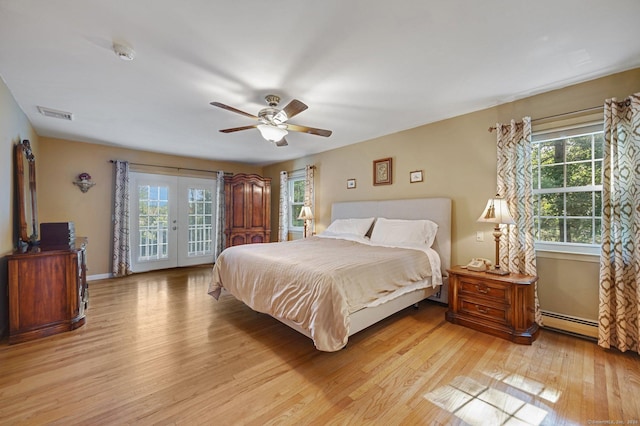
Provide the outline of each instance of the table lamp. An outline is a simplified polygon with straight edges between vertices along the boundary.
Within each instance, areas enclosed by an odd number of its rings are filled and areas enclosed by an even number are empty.
[[[509,211],[506,200],[502,198],[497,194],[495,198],[489,199],[483,212],[477,221],[482,222],[495,223],[493,234],[496,246],[495,251],[496,262],[495,260],[495,268],[487,270],[487,272],[499,275],[505,275],[509,274],[509,270],[501,269],[499,264],[500,250],[499,241],[503,233],[500,228],[500,224],[516,224]]]
[[[314,217],[310,207],[308,206],[303,206],[298,217],[298,219],[304,220],[304,235],[303,233],[304,238],[307,238],[308,231],[308,227],[309,223]]]

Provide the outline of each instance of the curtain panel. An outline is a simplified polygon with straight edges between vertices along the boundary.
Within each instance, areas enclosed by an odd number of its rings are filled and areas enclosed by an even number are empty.
[[[640,208],[640,93],[636,93],[623,101],[618,103],[615,98],[606,100],[604,108],[604,131],[602,244],[600,263],[599,292],[599,333],[598,344],[605,348],[615,347],[624,352],[628,350],[639,352],[640,308]]]
[[[280,185],[279,208],[279,216],[278,239],[279,242],[286,241],[288,240],[288,235],[289,231],[288,224],[288,173],[285,171],[280,171]]]
[[[214,255],[214,263],[222,251],[225,247],[225,236],[224,232],[225,224],[225,174],[223,171],[218,171],[216,178],[216,193],[215,197],[216,201],[215,232]]]
[[[530,117],[525,117],[519,122],[513,120],[508,124],[496,124],[497,142],[497,186],[498,194],[506,201],[516,225],[501,225],[503,234],[500,240],[500,258],[499,263],[512,272],[537,276],[534,240],[533,181],[532,176],[531,153],[532,153],[531,122]],[[542,318],[540,309],[536,282],[535,287],[535,321],[542,326]]]
[[[121,277],[131,274],[130,240],[129,229],[129,203],[130,199],[129,188],[129,163],[126,161],[114,160],[115,180],[113,230],[112,276],[116,277]]]
[[[305,165],[305,184],[304,205],[310,207],[311,211],[315,218],[314,201],[314,174],[315,166],[311,165]],[[313,231],[315,226],[315,219],[313,219],[309,222],[309,235],[313,235]]]

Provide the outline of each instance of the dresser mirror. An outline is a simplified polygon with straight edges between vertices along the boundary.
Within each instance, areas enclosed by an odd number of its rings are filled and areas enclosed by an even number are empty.
[[[25,140],[15,145],[15,173],[18,227],[18,250],[25,251],[30,247],[36,244],[38,237],[37,203],[36,190],[35,159],[30,144],[29,140]]]

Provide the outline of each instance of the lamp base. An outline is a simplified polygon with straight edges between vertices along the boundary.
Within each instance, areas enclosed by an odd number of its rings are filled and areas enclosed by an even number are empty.
[[[508,275],[510,272],[506,270],[498,268],[494,268],[486,270],[487,273],[498,275]]]

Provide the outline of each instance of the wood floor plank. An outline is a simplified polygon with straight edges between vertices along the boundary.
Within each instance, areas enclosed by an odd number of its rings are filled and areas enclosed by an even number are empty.
[[[0,424],[59,424],[63,425],[180,424],[252,425],[277,424],[440,424],[453,425],[490,423],[574,425],[607,420],[635,424],[640,418],[640,355],[601,349],[593,342],[544,330],[533,346],[519,345],[444,321],[445,306],[423,301],[418,309],[408,308],[351,337],[346,349],[332,353],[317,352],[310,340],[266,315],[254,312],[226,293],[217,301],[206,294],[212,268],[193,267],[147,273],[90,283],[90,303],[85,326],[71,332],[10,346],[0,341]]]

